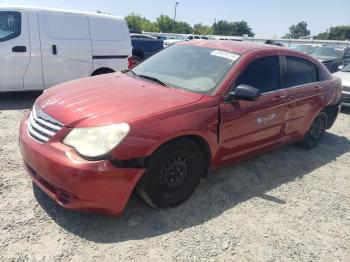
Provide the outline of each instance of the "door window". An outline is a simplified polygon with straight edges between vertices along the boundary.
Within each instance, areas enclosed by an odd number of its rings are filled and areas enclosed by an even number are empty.
[[[307,84],[314,82],[316,82],[316,76],[317,78],[316,70],[315,66],[310,62],[304,59],[297,57],[290,56],[286,56],[286,88],[290,87]]]
[[[280,81],[280,77],[279,56],[269,56],[254,60],[245,70],[239,77],[236,82],[236,86],[243,84],[248,85],[254,87],[258,89],[263,93],[273,91],[279,89]]]
[[[21,31],[21,15],[19,12],[1,11],[0,14],[0,42],[6,41],[16,37],[20,35]]]

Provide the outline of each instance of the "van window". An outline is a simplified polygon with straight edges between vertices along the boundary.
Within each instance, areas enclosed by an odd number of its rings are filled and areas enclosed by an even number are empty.
[[[91,34],[91,39],[95,41],[124,41],[125,39],[122,21],[116,20],[118,19],[113,19],[102,17],[89,17],[89,21]]]
[[[53,39],[64,40],[90,40],[89,30],[87,17],[82,15],[61,13],[45,12],[40,14],[41,16],[41,21],[46,35]]]
[[[21,14],[20,12],[16,12],[0,11],[0,42],[6,41],[14,38],[20,35],[21,31]]]
[[[261,93],[273,91],[279,89],[280,83],[280,77],[279,56],[269,56],[254,60],[245,70],[239,77],[236,82],[236,86],[243,84],[251,86],[260,89]]]
[[[316,69],[314,65],[310,62],[307,60],[297,57],[290,56],[286,56],[286,88],[290,87],[307,84],[311,83],[316,81]]]

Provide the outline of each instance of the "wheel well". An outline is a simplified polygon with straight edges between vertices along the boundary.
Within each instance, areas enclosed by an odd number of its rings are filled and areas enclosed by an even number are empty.
[[[91,76],[95,76],[104,74],[116,72],[113,69],[105,67],[97,69],[91,74]]]
[[[134,48],[132,51],[132,56],[136,56],[142,59],[144,59],[144,52],[140,49]]]
[[[322,112],[324,112],[326,114],[327,118],[327,129],[331,128],[335,121],[338,114],[338,109],[340,108],[336,105],[332,105],[323,109]]]
[[[209,146],[206,140],[200,136],[196,135],[187,135],[183,136],[177,137],[167,141],[158,147],[157,150],[161,147],[175,140],[188,139],[194,142],[199,148],[203,154],[204,160],[205,165],[206,163],[206,169],[204,173],[206,176],[208,173],[211,161],[211,151]]]

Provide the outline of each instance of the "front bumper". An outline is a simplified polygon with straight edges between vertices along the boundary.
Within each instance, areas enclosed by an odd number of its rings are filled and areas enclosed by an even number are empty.
[[[70,209],[97,212],[112,215],[118,215],[123,211],[132,192],[137,182],[144,172],[144,169],[123,168],[116,168],[109,160],[93,161],[87,161],[78,156],[73,149],[52,138],[49,142],[43,144],[39,143],[30,137],[27,131],[28,120],[28,114],[26,114],[22,121],[20,128],[20,148],[27,172],[35,183],[38,186],[50,197],[61,206]]]

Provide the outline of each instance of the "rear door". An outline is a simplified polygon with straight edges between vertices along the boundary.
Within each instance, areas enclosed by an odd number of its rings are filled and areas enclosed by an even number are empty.
[[[0,55],[1,59],[0,70],[0,91],[6,91],[21,90],[23,87],[23,82],[26,71],[30,61],[30,46],[29,37],[28,20],[26,12],[18,10],[19,11],[0,11]]]
[[[287,138],[291,138],[301,136],[305,133],[314,116],[318,113],[323,102],[324,87],[322,83],[317,80],[317,67],[311,62],[303,58],[289,55],[286,55],[284,60],[285,82],[285,87],[290,103],[288,107],[288,111],[286,117],[286,127],[285,132]]]
[[[282,135],[284,128],[284,121],[287,108],[287,95],[285,90],[280,90],[281,77],[280,70],[280,60],[278,55],[272,55],[259,58],[251,62],[236,80],[233,88],[241,84],[252,86],[259,89],[263,95],[256,101],[235,101],[232,103],[223,103],[220,107],[221,124],[220,129],[220,142],[222,149],[220,156],[222,162],[229,161],[239,156],[254,152],[258,152],[277,144]]]
[[[92,70],[92,51],[88,19],[85,15],[54,12],[41,12],[38,14],[40,31],[42,56],[42,61],[44,80],[44,84],[46,88],[58,83],[80,78],[89,76]]]

